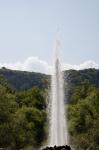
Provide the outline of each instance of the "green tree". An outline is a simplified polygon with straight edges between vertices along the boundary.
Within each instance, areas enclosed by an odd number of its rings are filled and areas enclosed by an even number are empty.
[[[76,149],[85,149],[89,148],[92,150],[96,149],[99,145],[99,126],[98,127],[99,119],[99,89],[89,84],[86,89],[86,83],[85,83],[82,85],[84,86],[80,85],[76,87],[78,88],[73,91],[73,95],[71,95],[72,99],[71,103],[69,104],[68,111],[69,129],[71,137],[72,144],[76,145]],[[74,99],[74,103],[73,101]],[[82,91],[81,89],[82,88]]]
[[[41,143],[43,138],[44,138],[45,131],[44,130],[44,123],[46,118],[45,116],[45,112],[43,111],[39,111],[38,109],[29,107],[23,107],[21,108],[16,112],[14,120],[15,120],[14,126],[15,140],[16,145],[14,146],[18,148],[16,149],[24,148],[29,145],[32,146],[40,146]]]
[[[16,98],[15,95],[12,94],[7,91],[6,87],[3,87],[1,84],[0,87],[0,146],[4,147],[8,147],[11,143],[13,140],[13,135],[12,131],[13,125],[13,115],[17,108],[17,103],[16,105],[15,98]]]

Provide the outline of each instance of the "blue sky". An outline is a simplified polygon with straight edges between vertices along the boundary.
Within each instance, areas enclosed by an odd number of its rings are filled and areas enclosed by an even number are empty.
[[[94,61],[99,64],[99,7],[99,0],[0,0],[0,63],[15,63],[20,61],[24,61],[31,56],[35,57],[39,57],[40,60],[43,60],[49,64],[51,64],[52,60],[52,55],[54,47],[54,43],[58,29],[60,33],[60,37],[62,45],[62,49],[63,59],[64,63],[72,64],[80,64],[86,61],[90,60]]]

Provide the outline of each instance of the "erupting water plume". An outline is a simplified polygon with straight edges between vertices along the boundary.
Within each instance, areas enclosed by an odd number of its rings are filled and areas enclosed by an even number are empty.
[[[50,103],[51,101],[50,108],[51,106],[50,111],[50,138],[49,145],[63,145],[68,144],[68,139],[67,124],[65,112],[64,99],[64,85],[63,74],[60,62],[60,57],[59,50],[60,44],[58,40],[56,43],[56,51],[54,65],[54,71],[52,76],[51,89],[51,96]]]

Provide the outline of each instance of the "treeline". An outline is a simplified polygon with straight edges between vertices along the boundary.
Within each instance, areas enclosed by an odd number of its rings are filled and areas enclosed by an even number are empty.
[[[68,125],[70,136],[70,144],[74,146],[76,150],[98,150],[99,148],[99,88],[95,87],[96,86],[91,84],[86,80],[82,82],[79,85],[75,86],[72,87],[70,93],[71,93],[68,98],[69,98],[68,111]]]
[[[4,67],[3,66],[0,70],[0,75],[1,75],[6,79],[10,86],[11,87],[16,90],[19,91],[27,90],[33,87],[33,86],[37,87],[41,89],[44,89],[48,87],[49,85],[50,80],[50,76],[48,75],[47,75],[40,73],[32,72],[13,70],[8,69]]]
[[[44,91],[40,89],[35,87],[25,91],[17,92],[10,88],[7,83],[5,79],[1,76],[0,77],[0,148],[4,148],[8,150],[21,150],[19,149],[26,150],[33,150],[38,148],[44,140],[46,136],[46,105],[45,98],[46,96]]]
[[[44,89],[49,87],[50,85],[51,76],[50,75],[40,74],[42,73],[31,72],[21,71],[11,70],[3,67],[3,68],[0,69],[0,75],[2,75],[7,81],[12,88],[18,91],[21,91],[29,89],[33,87],[34,86],[41,88],[39,89]],[[95,85],[97,87],[99,87],[99,69],[87,69],[83,70],[78,70],[80,71],[74,70],[68,70],[64,72],[64,78],[65,82],[68,82],[68,86],[69,85],[67,89],[65,90],[67,91],[73,86],[79,85],[79,84],[85,80],[89,81],[89,83]]]

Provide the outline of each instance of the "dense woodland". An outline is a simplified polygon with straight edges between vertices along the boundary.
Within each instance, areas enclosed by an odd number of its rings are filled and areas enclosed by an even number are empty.
[[[21,150],[19,149],[28,150],[37,150],[40,146],[46,142],[48,130],[47,111],[47,105],[48,101],[47,97],[48,95],[48,91],[50,87],[50,76],[38,73],[29,72],[15,71],[9,70],[3,67],[0,71],[0,148],[5,148],[8,150]],[[64,76],[65,84],[65,99],[66,109],[68,109],[68,115],[67,113],[68,121],[68,127],[70,135],[70,142],[72,146],[74,146],[76,150],[87,150],[89,147],[89,150],[99,150],[99,70],[91,69],[86,70],[77,71],[73,70],[65,71]]]

